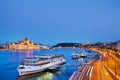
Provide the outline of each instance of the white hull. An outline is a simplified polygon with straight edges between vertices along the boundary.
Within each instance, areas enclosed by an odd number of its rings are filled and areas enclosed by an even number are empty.
[[[47,65],[37,66],[25,66],[24,65],[25,69],[18,69],[19,75],[20,76],[22,76],[34,73],[40,72],[45,70],[53,66],[58,65],[64,63],[65,63],[66,60],[64,58],[63,60],[50,63],[46,64]]]

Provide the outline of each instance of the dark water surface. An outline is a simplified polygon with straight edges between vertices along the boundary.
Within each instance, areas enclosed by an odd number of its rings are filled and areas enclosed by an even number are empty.
[[[60,49],[55,49],[47,50],[31,51],[10,51],[4,50],[0,51],[0,80],[68,80],[69,78],[76,69],[77,71],[78,66],[64,66],[59,69],[61,70],[56,71],[52,72],[54,71],[45,71],[38,73],[34,74],[21,77],[18,76],[17,66],[18,66],[20,62],[24,60],[25,57],[28,57],[36,55],[49,54],[49,55],[54,54],[64,54],[66,58],[67,62],[66,60],[66,65],[73,64],[81,64],[86,61],[87,61],[95,54],[94,52],[90,52],[88,53],[88,57],[87,57],[83,59],[82,58],[78,60],[72,60],[71,58],[71,54],[75,52],[81,52],[85,50],[81,49],[73,49],[64,48]]]

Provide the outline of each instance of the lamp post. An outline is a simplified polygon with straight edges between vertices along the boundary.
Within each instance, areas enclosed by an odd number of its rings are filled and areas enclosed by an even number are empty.
[[[116,56],[115,58],[115,77],[116,75]]]
[[[115,76],[117,75],[116,68],[116,56],[115,55],[117,54],[113,55],[115,56]],[[119,51],[115,52],[118,53],[118,52]]]
[[[107,65],[109,68],[109,64],[108,66],[109,62],[109,51],[107,54]]]

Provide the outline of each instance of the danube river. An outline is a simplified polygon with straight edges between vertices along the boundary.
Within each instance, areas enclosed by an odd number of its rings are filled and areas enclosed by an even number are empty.
[[[77,70],[78,66],[76,65],[80,64],[84,64],[83,63],[90,60],[91,58],[95,53],[96,52],[88,52],[88,56],[86,58],[82,59],[82,58],[78,60],[72,60],[71,54],[77,52],[82,52],[85,50],[83,49],[73,49],[67,48],[64,48],[60,49],[56,49],[46,50],[30,51],[15,51],[1,50],[0,53],[0,80],[68,80],[74,71]],[[31,57],[35,55],[43,55],[43,54],[47,55],[50,54],[48,55],[55,54],[64,54],[64,55],[66,58],[66,65],[67,65],[69,66],[64,66],[59,69],[61,70],[55,71],[46,71],[39,73],[34,74],[21,77],[18,76],[17,66],[18,66],[20,62],[24,60],[25,57]],[[74,66],[69,65],[69,64],[73,64]]]

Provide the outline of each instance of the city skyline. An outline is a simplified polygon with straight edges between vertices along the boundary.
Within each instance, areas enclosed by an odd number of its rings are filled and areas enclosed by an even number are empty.
[[[22,1],[24,0],[19,1],[11,0],[13,1],[6,0],[2,0],[0,3],[1,10],[0,17],[0,35],[1,33],[0,39],[0,43],[13,42],[24,39],[24,37],[28,37],[30,40],[34,40],[36,43],[40,43],[49,45],[53,45],[57,43],[64,42],[73,42],[77,43],[94,42],[99,42],[116,41],[120,39],[120,31],[119,33],[120,27],[120,12],[119,7],[120,1],[105,0],[97,1],[94,0],[90,1],[69,1],[71,0],[63,1],[40,1],[38,0],[34,1],[30,0]]]

